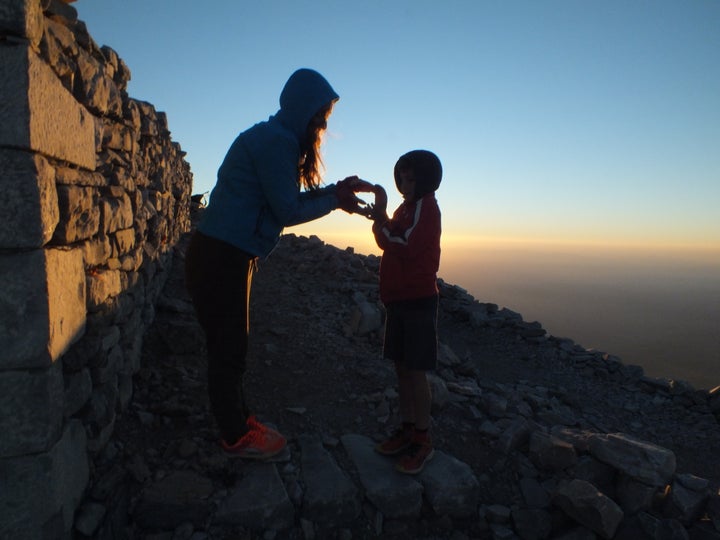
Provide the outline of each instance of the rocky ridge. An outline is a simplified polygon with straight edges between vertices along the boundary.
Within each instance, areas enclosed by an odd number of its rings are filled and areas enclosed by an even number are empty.
[[[433,380],[433,435],[438,454],[420,475],[410,478],[394,471],[391,461],[372,452],[373,443],[389,433],[398,418],[393,369],[381,357],[382,308],[377,291],[378,258],[336,248],[316,239],[285,235],[271,257],[261,263],[253,286],[251,336],[246,387],[251,408],[289,437],[288,451],[269,463],[253,463],[227,459],[219,451],[205,392],[203,338],[182,283],[182,265],[187,236],[176,248],[174,264],[144,343],[142,368],[135,377],[133,402],[116,421],[114,437],[93,459],[91,485],[75,519],[77,538],[218,539],[257,538],[450,538],[455,539],[720,538],[720,390],[698,391],[685,382],[644,377],[642,370],[606,353],[586,350],[571,340],[547,335],[543,327],[506,308],[478,302],[460,287],[441,282],[440,364]]]

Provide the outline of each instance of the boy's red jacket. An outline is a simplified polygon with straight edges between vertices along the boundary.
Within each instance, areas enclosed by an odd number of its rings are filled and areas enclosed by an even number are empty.
[[[438,294],[437,278],[440,256],[441,214],[434,193],[429,193],[417,201],[403,202],[394,213],[392,219],[386,222],[374,224],[373,231],[377,244],[383,251],[380,268],[380,297],[384,305],[394,301],[424,298]]]

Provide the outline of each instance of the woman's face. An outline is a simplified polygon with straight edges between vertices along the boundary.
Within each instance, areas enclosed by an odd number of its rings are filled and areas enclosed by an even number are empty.
[[[333,109],[334,103],[331,103],[325,107],[324,107],[317,112],[310,120],[308,124],[308,132],[317,131],[317,132],[325,130],[327,127],[327,121]]]

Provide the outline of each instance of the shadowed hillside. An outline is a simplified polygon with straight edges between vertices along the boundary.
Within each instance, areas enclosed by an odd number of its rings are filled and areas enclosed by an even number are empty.
[[[385,459],[366,452],[371,442],[384,436],[398,420],[394,373],[381,356],[382,308],[378,301],[377,274],[380,259],[327,245],[318,239],[285,235],[274,253],[260,265],[252,293],[251,345],[246,387],[252,409],[288,436],[290,450],[270,465],[229,460],[220,453],[206,399],[202,336],[183,287],[182,266],[186,238],[176,249],[175,263],[145,342],[143,364],[129,413],[118,421],[116,436],[94,463],[95,487],[82,507],[80,525],[88,536],[103,537],[123,527],[135,537],[170,538],[535,538],[582,537],[651,538],[700,530],[710,538],[717,538],[720,513],[720,465],[716,458],[720,443],[720,427],[710,408],[718,409],[718,396],[696,391],[681,382],[645,378],[640,367],[622,365],[617,359],[547,335],[539,323],[525,323],[517,312],[477,302],[459,287],[442,283],[440,318],[440,366],[433,380],[433,434],[439,455],[417,479],[397,474]]]

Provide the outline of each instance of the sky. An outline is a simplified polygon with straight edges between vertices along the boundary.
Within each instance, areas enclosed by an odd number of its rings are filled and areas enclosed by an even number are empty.
[[[97,44],[111,46],[131,69],[130,96],[148,102],[167,114],[172,137],[185,150],[194,176],[193,193],[210,192],[224,154],[239,132],[277,112],[281,86],[295,69],[306,66],[322,72],[341,96],[331,117],[323,149],[326,184],[353,174],[387,187],[390,210],[402,202],[392,179],[393,164],[401,154],[420,147],[434,151],[443,162],[444,178],[437,195],[442,210],[444,248],[460,250],[474,244],[615,246],[625,249],[681,249],[720,258],[720,0],[501,0],[294,1],[80,0],[73,4]],[[285,231],[306,235],[315,234],[339,247],[355,246],[360,253],[375,252],[367,220],[338,211],[322,219]]]

